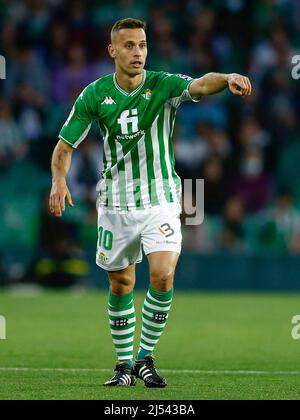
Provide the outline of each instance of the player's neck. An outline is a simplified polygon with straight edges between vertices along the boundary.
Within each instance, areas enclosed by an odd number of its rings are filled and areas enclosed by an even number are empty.
[[[125,91],[129,93],[135,90],[143,81],[144,75],[144,71],[142,74],[131,77],[129,75],[125,74],[120,71],[116,70],[116,79],[119,86]]]

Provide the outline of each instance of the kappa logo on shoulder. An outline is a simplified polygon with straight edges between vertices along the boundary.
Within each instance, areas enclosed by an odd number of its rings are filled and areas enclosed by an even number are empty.
[[[106,97],[101,104],[102,106],[102,104],[111,105],[116,104],[116,102],[110,97]]]

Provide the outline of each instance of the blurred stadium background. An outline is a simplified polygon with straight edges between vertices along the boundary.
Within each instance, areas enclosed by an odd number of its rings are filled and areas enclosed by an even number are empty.
[[[184,252],[178,268],[177,287],[188,289],[237,289],[300,290],[300,136],[299,132],[300,82],[292,79],[292,57],[300,51],[300,2],[296,0],[185,0],[120,0],[116,1],[0,0],[0,52],[7,60],[7,80],[0,80],[0,249],[0,286],[33,283],[49,286],[85,285],[107,287],[106,274],[94,264],[96,240],[96,186],[102,167],[102,144],[95,125],[88,138],[74,155],[69,184],[76,207],[59,219],[50,216],[47,207],[51,183],[50,161],[60,128],[66,120],[75,98],[86,85],[98,78],[114,71],[114,64],[106,52],[111,25],[118,19],[130,16],[147,20],[149,49],[147,69],[182,73],[197,77],[211,71],[244,73],[252,79],[254,94],[243,101],[226,93],[204,99],[199,105],[187,103],[179,111],[174,139],[177,159],[177,171],[183,179],[205,178],[205,222],[201,227],[183,226]],[[138,287],[145,287],[148,281],[147,268],[144,264],[139,267]]]

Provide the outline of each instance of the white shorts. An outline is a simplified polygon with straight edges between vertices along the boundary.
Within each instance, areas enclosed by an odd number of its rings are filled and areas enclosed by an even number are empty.
[[[181,210],[180,204],[176,203],[168,203],[141,210],[134,210],[122,213],[98,207],[98,239],[96,260],[96,264],[107,271],[118,271],[128,267],[129,265],[141,262],[143,257],[142,250],[142,246],[146,255],[156,252],[163,251],[171,251],[180,254],[182,245],[181,222],[180,218]]]

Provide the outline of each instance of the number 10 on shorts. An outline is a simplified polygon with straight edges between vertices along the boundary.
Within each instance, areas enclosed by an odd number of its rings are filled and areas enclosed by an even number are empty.
[[[113,234],[112,232],[108,230],[104,230],[103,226],[100,226],[98,230],[99,237],[98,244],[98,248],[102,248],[106,250],[106,251],[110,251],[112,249],[113,245]]]

